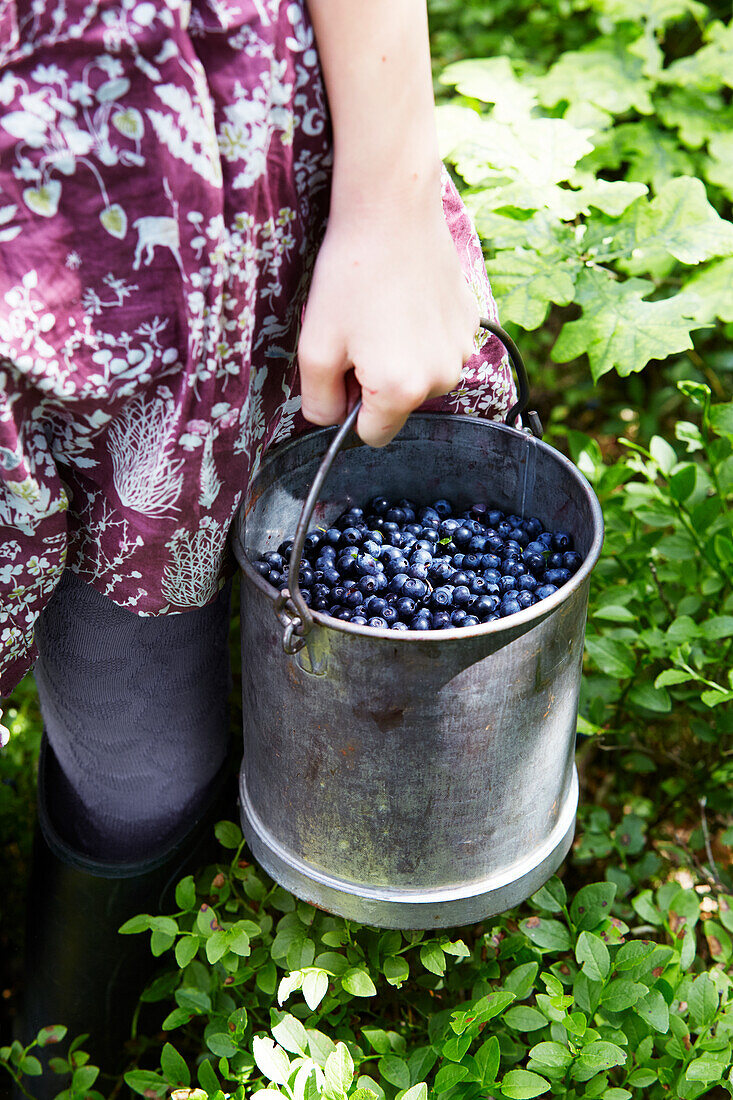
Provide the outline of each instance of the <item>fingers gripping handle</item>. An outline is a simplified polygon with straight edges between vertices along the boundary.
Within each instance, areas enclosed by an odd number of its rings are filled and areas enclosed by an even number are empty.
[[[312,613],[303,599],[299,584],[299,574],[305,541],[322,487],[333,463],[346,438],[355,426],[362,404],[360,399],[350,411],[344,422],[337,430],[320,465],[302,508],[291,550],[288,573],[288,584],[278,595],[274,603],[274,608],[279,620],[285,628],[282,643],[285,653],[292,655],[300,651],[305,645],[305,638],[314,625]],[[482,328],[497,336],[506,348],[518,380],[518,401],[508,410],[504,423],[513,428],[517,419],[524,411],[529,400],[529,383],[525,365],[516,345],[509,335],[499,326],[482,317],[480,324]]]

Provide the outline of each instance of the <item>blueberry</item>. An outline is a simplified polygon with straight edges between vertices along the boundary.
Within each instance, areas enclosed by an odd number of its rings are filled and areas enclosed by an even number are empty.
[[[395,604],[395,609],[401,618],[405,620],[408,620],[415,616],[417,606],[416,601],[408,597],[399,597]]]
[[[365,538],[361,547],[363,553],[369,554],[376,559],[381,559],[382,545],[371,538]]]
[[[461,522],[453,518],[446,519],[443,519],[438,529],[441,538],[452,537],[454,531],[460,527],[461,527]]]
[[[346,528],[342,531],[338,546],[344,548],[359,545],[362,541],[362,533],[355,527],[351,526]]]
[[[432,506],[439,516],[443,519],[452,515],[452,507],[449,501],[441,499],[434,502]]]
[[[409,560],[412,565],[427,565],[431,564],[433,555],[430,551],[423,548],[418,545],[412,550]]]
[[[460,627],[464,622],[467,616],[467,612],[462,608],[459,607],[454,609],[450,616],[451,624],[455,627]]]
[[[407,574],[410,567],[408,560],[402,556],[388,560],[385,566],[385,573],[388,579],[392,579],[399,574]]]
[[[360,576],[368,575],[375,576],[379,571],[378,561],[370,554],[361,552],[357,556],[355,562],[355,567],[356,573]]]
[[[431,621],[432,629],[444,629],[448,628],[452,625],[450,614],[446,611],[442,610],[433,612]]]
[[[383,617],[379,616],[375,616],[368,619],[368,626],[372,628],[379,629],[387,629],[387,622]]]
[[[327,562],[332,563],[336,561],[338,555],[335,547],[329,544],[326,544],[321,547],[316,563],[318,565],[323,562]]]
[[[547,598],[559,590],[552,584],[544,584],[535,589],[535,595],[538,600],[542,600]]]
[[[342,532],[337,527],[331,527],[325,531],[324,537],[325,543],[326,543],[335,547],[340,541]]]
[[[503,548],[504,542],[503,538],[499,534],[486,535],[486,543],[487,551],[496,554],[500,553]]]
[[[445,559],[434,559],[428,569],[428,576],[431,581],[440,583],[439,582],[447,580],[455,571],[451,562]]]
[[[476,571],[482,567],[483,554],[476,552],[465,554],[462,567],[466,570],[471,570]]]
[[[505,574],[500,577],[499,584],[500,591],[504,594],[515,589],[515,579],[512,575]]]
[[[522,609],[525,609],[531,606],[536,602],[537,602],[534,593],[527,591],[520,591],[517,597],[517,602]]]
[[[372,595],[365,600],[364,603],[365,610],[368,612],[369,616],[382,616],[384,610],[387,606],[386,600],[382,597],[376,595]]]
[[[330,596],[325,598],[321,597],[317,598],[313,597],[310,605],[314,611],[324,612],[328,612],[331,603]]]
[[[454,530],[452,534],[453,543],[460,549],[465,550],[472,538],[472,532],[469,527],[463,525]]]
[[[421,600],[427,595],[428,587],[426,583],[420,579],[410,577],[405,583],[402,588],[402,594],[416,600]]]
[[[352,575],[352,571],[355,565],[357,555],[356,548],[352,548],[355,552],[341,555],[335,563],[335,567],[341,577],[344,578]]]
[[[341,606],[338,610],[333,616],[343,621],[351,621],[352,617],[352,611],[344,606]]]
[[[390,506],[390,502],[386,497],[376,496],[369,503],[369,511],[378,516],[384,515]]]
[[[428,579],[428,567],[425,565],[410,565],[407,571],[409,576],[412,578],[424,581]]]
[[[441,517],[435,509],[431,507],[424,507],[418,514],[418,518],[424,527],[428,526],[437,529],[441,521]]]
[[[472,518],[481,522],[485,522],[488,514],[488,508],[485,502],[476,502],[470,506],[469,512]]]
[[[401,572],[392,577],[388,586],[388,591],[396,594],[401,593],[405,583],[410,579],[409,575],[407,573]]]
[[[569,533],[562,531],[557,531],[552,536],[551,544],[553,549],[561,552],[568,551],[573,549],[573,538]]]
[[[520,592],[528,591],[529,592],[534,592],[537,587],[537,580],[531,573],[527,573],[517,578],[517,590]]]
[[[397,611],[394,607],[387,605],[382,612],[381,617],[387,624],[388,626],[392,626],[399,618]]]
[[[269,580],[270,574],[270,567],[264,560],[258,559],[253,563],[253,567],[265,580]]]
[[[262,555],[263,560],[267,563],[270,568],[282,572],[286,569],[286,561],[284,556],[277,552],[270,551]]]
[[[500,596],[503,594],[499,584],[487,581],[486,582],[485,593],[483,594],[490,595]]]
[[[474,615],[468,614],[461,625],[465,628],[474,626],[479,625],[479,619]]]
[[[343,601],[344,605],[355,612],[362,606],[363,594],[356,586],[346,592]]]
[[[522,547],[526,546],[530,541],[530,537],[526,531],[520,527],[515,527],[510,534],[510,538]]]
[[[494,583],[498,584],[502,574],[497,566],[496,568],[488,568],[483,571],[483,578],[488,583]]]
[[[433,548],[433,552],[435,552],[435,547],[439,540],[439,535],[436,529],[428,527],[423,527],[421,530],[421,537],[420,542],[427,542],[429,546]]]
[[[521,548],[514,545],[508,545],[506,543],[502,552],[502,560],[505,562],[509,560],[521,560],[522,556]]]
[[[486,595],[482,595],[477,597],[471,606],[471,613],[478,617],[480,620],[484,621],[486,617],[496,611],[500,601],[497,596]]]
[[[432,611],[441,611],[451,606],[453,598],[452,592],[445,587],[439,587],[432,592],[429,598],[429,606]]]
[[[390,629],[395,630],[404,631],[409,629],[406,623],[400,620],[396,620],[395,622],[391,624]]]
[[[377,543],[381,546],[384,542],[384,536],[382,531],[377,529],[367,530],[367,538]]]
[[[546,550],[552,548],[552,543],[553,535],[547,531],[541,532],[536,541],[540,542]]]
[[[487,583],[483,577],[477,576],[471,578],[469,585],[468,585],[470,593],[475,596],[480,596],[485,594],[487,590]]]
[[[552,569],[545,572],[543,579],[544,583],[558,587],[558,588],[568,582],[570,578],[569,570],[563,569]]]
[[[323,543],[323,534],[319,531],[312,531],[307,534],[304,544],[304,550],[307,555],[315,555]]]
[[[404,558],[404,556],[401,549],[389,544],[384,544],[382,550],[382,552],[380,556],[383,561],[387,561]]]
[[[322,572],[322,583],[329,586],[331,588],[339,583],[340,579],[340,574],[336,568],[332,565],[327,565],[319,572]]]
[[[312,600],[312,595],[310,590],[306,588],[301,588],[300,592],[302,600],[309,606],[311,606]]]
[[[455,569],[462,569],[464,564],[466,555],[461,552],[456,552],[452,556],[453,565]]]
[[[400,533],[399,527],[396,523],[385,521],[382,526],[382,529],[387,537],[391,537]]]
[[[422,525],[415,523],[407,523],[404,528],[405,533],[412,535],[417,538],[421,538],[423,529]]]
[[[361,592],[366,596],[377,593],[378,589],[378,580],[377,576],[365,575],[358,579],[357,585]]]
[[[535,575],[542,574],[545,568],[545,560],[543,554],[529,553],[525,552],[522,559],[528,570]]]
[[[562,558],[563,567],[573,574],[579,569],[582,564],[583,560],[580,554],[576,551],[571,550],[563,553]]]
[[[281,588],[285,585],[286,581],[285,575],[279,571],[272,569],[270,573],[270,582],[274,587]]]
[[[514,559],[509,559],[504,562],[503,569],[503,574],[518,578],[524,575],[528,572],[527,566],[521,561]]]
[[[352,624],[363,626],[368,625],[368,620],[364,614],[353,614],[351,620]]]
[[[492,527],[496,527],[504,518],[504,514],[501,510],[493,509],[487,512],[486,517],[486,522]]]
[[[534,539],[543,531],[543,526],[539,519],[535,517],[531,517],[524,520],[523,525],[524,529],[531,538]]]
[[[309,588],[314,581],[314,572],[309,566],[301,564],[298,577],[300,586],[303,587]]]
[[[410,630],[427,630],[431,629],[431,619],[425,615],[427,613],[419,613],[411,619],[408,625]]]
[[[469,587],[465,585],[460,585],[453,588],[453,603],[455,607],[460,609],[465,608],[469,605],[471,598],[471,593]]]
[[[506,595],[499,605],[499,613],[500,617],[506,617],[520,612],[521,608],[517,599],[511,598],[507,598]]]
[[[400,526],[404,524],[406,519],[404,509],[393,507],[386,512],[385,517],[386,521],[390,523],[394,523]]]
[[[528,545],[523,549],[522,560],[526,560],[529,555],[544,555],[546,549],[545,545],[538,540],[535,540],[527,544]]]
[[[454,587],[463,586],[470,586],[470,579],[471,579],[467,573],[459,569],[451,573],[450,582]]]

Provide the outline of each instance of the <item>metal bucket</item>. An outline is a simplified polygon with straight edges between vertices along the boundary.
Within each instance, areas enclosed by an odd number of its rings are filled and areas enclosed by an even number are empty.
[[[567,458],[522,429],[457,415],[415,414],[386,448],[370,449],[343,428],[313,431],[272,451],[266,457],[237,514],[232,533],[234,551],[242,570],[241,619],[244,750],[240,781],[242,826],[253,855],[275,880],[306,901],[346,917],[381,927],[426,929],[472,923],[513,906],[537,890],[558,867],[572,843],[578,797],[574,745],[590,573],[600,553],[604,529],[599,503],[587,481]],[[482,499],[508,512],[538,516],[548,528],[570,531],[585,563],[558,593],[512,617],[470,628],[427,632],[374,630],[299,608],[300,600],[282,598],[252,567],[250,559],[309,526],[326,523],[350,504],[361,503],[377,493],[425,502],[445,496],[463,507]],[[333,463],[324,484],[313,484],[330,443]],[[292,550],[290,581],[297,579],[300,538]]]

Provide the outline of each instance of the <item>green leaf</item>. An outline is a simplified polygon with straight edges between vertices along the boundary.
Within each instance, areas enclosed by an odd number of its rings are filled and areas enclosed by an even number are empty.
[[[163,1030],[172,1030],[189,1023],[192,1018],[192,1013],[188,1009],[177,1007],[166,1016],[161,1026]]]
[[[255,1036],[252,1043],[252,1051],[256,1065],[262,1074],[269,1080],[277,1084],[287,1084],[290,1073],[290,1064],[287,1054],[268,1037]]]
[[[667,713],[671,710],[672,702],[670,695],[664,686],[658,686],[647,681],[635,685],[629,693],[629,700],[636,706],[657,713]]]
[[[709,414],[710,425],[715,432],[720,435],[724,435],[733,436],[733,402],[715,404],[711,408]]]
[[[550,1083],[542,1076],[525,1070],[517,1069],[508,1072],[501,1081],[502,1094],[510,1100],[529,1100],[546,1092],[551,1088]]]
[[[407,1089],[410,1085],[410,1072],[406,1061],[394,1054],[387,1054],[380,1058],[378,1062],[378,1066],[380,1074],[385,1080],[399,1089]]]
[[[436,1094],[440,1094],[447,1091],[462,1080],[468,1075],[469,1071],[467,1067],[459,1064],[452,1063],[442,1067],[436,1074],[433,1087]]]
[[[425,968],[435,974],[440,976],[445,972],[446,966],[445,954],[441,946],[434,941],[422,946],[420,950],[420,960]]]
[[[545,950],[562,951],[569,950],[571,946],[570,935],[566,926],[558,921],[551,919],[537,917],[533,916],[521,921],[519,926],[521,931],[537,946]]]
[[[380,1054],[387,1054],[391,1052],[392,1048],[389,1036],[385,1030],[380,1028],[363,1027],[361,1033],[373,1050]]]
[[[157,1073],[147,1070],[133,1070],[124,1074],[125,1083],[135,1092],[146,1097],[161,1097],[168,1093],[168,1083]]]
[[[618,1065],[623,1065],[626,1061],[627,1057],[625,1053],[618,1045],[604,1041],[595,1041],[584,1046],[573,1067],[573,1076],[580,1080],[588,1080],[590,1076]]]
[[[39,1047],[44,1048],[48,1046],[56,1044],[63,1040],[67,1033],[67,1027],[60,1025],[50,1025],[41,1028],[37,1034],[36,1041]]]
[[[560,252],[541,253],[523,248],[516,248],[510,251],[499,251],[487,264],[493,290],[499,304],[503,321],[516,321],[526,330],[533,330],[542,325],[546,317],[550,303],[565,306],[572,303],[575,291],[574,280],[577,270],[565,260]]]
[[[640,983],[636,983],[628,979],[616,978],[602,991],[601,1002],[604,1008],[611,1012],[619,1012],[631,1007],[647,993],[647,987]]]
[[[573,1062],[573,1056],[568,1048],[557,1042],[541,1042],[530,1049],[529,1056],[539,1066],[545,1066],[551,1069],[565,1069]]]
[[[327,1097],[338,1098],[346,1096],[353,1079],[354,1071],[354,1064],[350,1052],[343,1042],[336,1043],[336,1049],[327,1057],[324,1069],[325,1083],[323,1094]]]
[[[652,82],[643,75],[643,63],[619,42],[616,48],[611,40],[606,39],[580,51],[565,51],[551,67],[546,75],[534,81],[541,103],[546,106],[553,106],[559,102],[566,101],[572,104],[591,104],[610,114],[619,115],[633,110],[642,114],[653,114],[654,109],[650,96],[653,86]]]
[[[621,945],[614,957],[614,970],[621,971],[631,969],[646,958],[654,951],[655,945],[653,942],[646,940],[632,940]]]
[[[461,1036],[454,1035],[446,1042],[442,1048],[441,1053],[443,1057],[455,1062],[461,1061],[471,1045],[473,1037],[469,1034],[465,1034]]]
[[[534,962],[526,963],[514,968],[506,977],[503,984],[506,990],[515,994],[517,1000],[522,1000],[532,991],[534,982],[538,971],[538,963]]]
[[[141,914],[133,917],[126,921],[117,931],[121,934],[134,934],[146,931],[151,927],[151,922],[153,919],[149,914]]]
[[[618,605],[611,604],[602,606],[593,611],[593,617],[603,620],[615,622],[636,622],[637,616],[626,607]]]
[[[28,1076],[40,1076],[43,1072],[43,1068],[39,1060],[32,1055],[27,1054],[22,1057],[19,1063],[18,1067],[22,1073]],[[98,1067],[85,1067],[83,1069],[92,1070],[92,1078],[89,1084],[91,1084],[99,1072]],[[81,1073],[83,1071],[78,1069],[77,1073]],[[86,1087],[82,1084],[81,1088]],[[75,1079],[77,1074],[75,1073]]]
[[[196,903],[196,891],[193,876],[189,874],[176,885],[175,895],[176,905],[181,909],[186,910],[194,908]]]
[[[424,1082],[420,1082],[413,1086],[404,1093],[401,1100],[427,1100],[428,1094],[427,1084]]]
[[[208,962],[214,964],[227,952],[229,939],[227,931],[223,930],[216,930],[206,941],[206,945],[205,949]]]
[[[701,624],[701,633],[706,639],[715,640],[733,636],[733,616],[727,615],[719,615],[710,618]]]
[[[550,912],[561,912],[567,901],[567,894],[561,880],[553,876],[550,880],[541,887],[530,899],[533,905],[542,910],[546,910]]]
[[[303,977],[302,987],[303,995],[307,1005],[312,1011],[316,1010],[326,994],[328,990],[329,979],[327,973],[321,969],[312,969],[306,971]]]
[[[406,960],[401,956],[391,956],[384,959],[383,970],[385,977],[389,984],[398,987],[409,977],[409,966]]]
[[[688,992],[687,999],[691,1021],[699,1029],[709,1026],[715,1017],[718,1006],[718,993],[715,985],[708,974],[702,973],[694,980]]]
[[[224,847],[230,849],[235,849],[239,847],[243,839],[241,830],[239,826],[230,821],[225,820],[217,823],[215,827],[215,835],[220,844]]]
[[[629,646],[625,645],[618,641],[604,636],[588,636],[585,643],[587,652],[600,671],[616,679],[626,679],[632,676],[634,672],[634,660],[633,653]]]
[[[644,301],[656,289],[652,282],[634,278],[620,283],[598,270],[585,268],[580,274],[576,288],[575,301],[583,307],[583,316],[576,321],[566,322],[551,352],[552,360],[561,363],[575,359],[584,353],[588,354],[594,381],[613,368],[622,376],[641,370],[653,359],[661,359],[693,347],[689,332],[696,326],[690,314],[691,306],[684,301],[678,302],[675,297],[653,302]]]
[[[363,997],[367,997],[374,996],[377,991],[373,981],[367,971],[361,968],[353,968],[344,975],[341,980],[343,988],[354,996]]]
[[[292,1015],[286,1013],[283,1017],[272,1029],[272,1034],[277,1043],[288,1052],[307,1056],[308,1050],[308,1036],[302,1023]]]
[[[190,1086],[190,1072],[185,1061],[178,1051],[169,1043],[165,1043],[161,1053],[161,1066],[163,1073],[170,1085],[177,1087],[181,1086],[185,1087]]]
[[[666,686],[671,686],[687,682],[692,678],[690,674],[681,670],[675,669],[666,669],[655,679],[655,686],[661,687]]]
[[[714,1053],[705,1052],[689,1064],[685,1073],[686,1080],[709,1083],[719,1081],[722,1077],[726,1067],[724,1063],[717,1059]]]
[[[669,1031],[669,1010],[666,1002],[661,992],[655,989],[650,991],[636,1001],[633,1006],[633,1010],[652,1027],[663,1035]]]
[[[636,225],[636,248],[643,250],[661,248],[672,255],[683,264],[693,265],[716,256],[727,256],[733,254],[733,225],[719,216],[708,200],[703,182],[693,176],[681,176],[669,181],[648,204],[639,203]]]
[[[531,1032],[547,1025],[549,1020],[539,1010],[530,1006],[517,1005],[508,1009],[504,1015],[504,1023],[513,1030],[525,1032]]]
[[[180,969],[184,969],[192,960],[196,955],[201,941],[197,935],[187,935],[180,938],[176,944],[175,949],[175,956],[177,964]]]
[[[612,883],[604,882],[591,884],[580,889],[573,899],[570,908],[570,918],[578,930],[592,930],[601,920],[610,915],[612,903],[616,893],[616,886]]]
[[[493,1084],[499,1069],[500,1061],[500,1047],[498,1038],[494,1035],[485,1041],[475,1054],[474,1058],[480,1077],[480,1082],[484,1087]]]
[[[220,1089],[220,1084],[211,1062],[207,1058],[198,1065],[197,1075],[199,1084],[208,1094],[213,1096]]]
[[[652,458],[660,469],[665,475],[669,475],[672,469],[676,464],[678,460],[677,455],[673,448],[666,440],[659,436],[655,435],[651,439],[649,449]],[[691,467],[693,471],[694,475],[694,467]]]
[[[576,959],[581,965],[584,972],[590,980],[604,982],[610,973],[610,954],[604,942],[597,936],[584,931],[580,935],[577,942],[575,951]]]

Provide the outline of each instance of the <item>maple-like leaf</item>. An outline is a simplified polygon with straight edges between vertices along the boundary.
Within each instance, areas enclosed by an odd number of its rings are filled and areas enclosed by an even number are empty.
[[[733,199],[733,126],[730,132],[716,135],[709,141],[708,147],[709,157],[704,166],[704,171],[707,179],[712,183],[720,187],[729,198]]]
[[[710,264],[694,274],[685,284],[684,288],[677,297],[690,310],[694,309],[697,321],[707,323],[717,318],[726,323],[733,322],[733,256]]]
[[[580,319],[565,324],[552,350],[552,359],[557,362],[566,362],[587,353],[594,381],[613,368],[623,376],[643,369],[651,359],[661,359],[691,347],[690,330],[701,326],[684,313],[688,307],[678,300],[680,295],[657,302],[644,301],[656,289],[650,280],[633,279],[618,283],[607,270],[586,268],[581,274],[575,287],[575,301],[585,309]]]
[[[658,114],[665,126],[677,129],[682,143],[689,148],[696,150],[716,134],[727,133],[733,126],[733,109],[727,107],[720,92],[704,92],[691,89],[673,89],[668,97],[659,101]]]
[[[707,44],[690,56],[679,59],[671,63],[664,73],[664,82],[684,87],[694,85],[704,90],[716,91],[723,84],[733,88],[733,23],[726,25],[717,20],[707,27],[705,33]]]
[[[487,264],[493,290],[497,298],[500,314],[504,321],[514,321],[527,330],[535,329],[542,324],[546,316],[550,302],[567,306],[574,298],[574,277],[578,270],[559,253],[542,254],[524,249],[498,252]]]
[[[636,249],[657,250],[663,248],[683,264],[696,264],[713,257],[733,254],[733,224],[720,217],[708,200],[703,182],[695,177],[681,177],[668,182],[651,202],[645,205],[639,203],[636,227]]]
[[[653,114],[654,108],[650,94],[654,83],[644,75],[642,59],[633,56],[623,45],[607,39],[582,51],[566,51],[546,74],[535,81],[540,101],[544,106],[553,106],[559,102],[578,103],[588,102],[614,115],[620,115],[634,109],[641,114]]]

